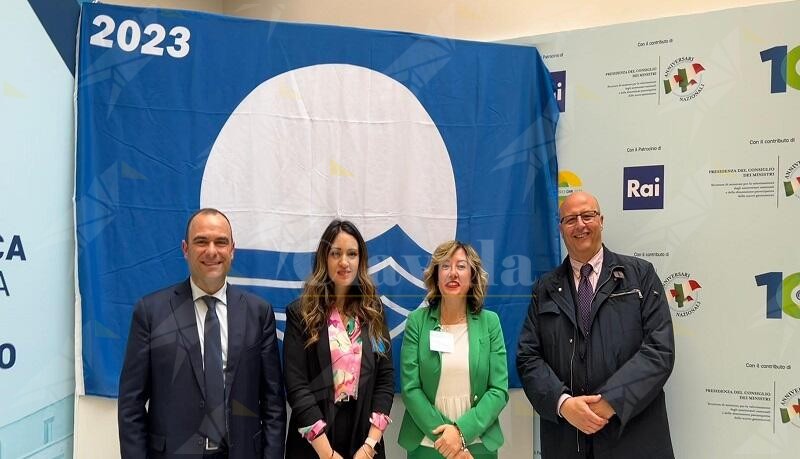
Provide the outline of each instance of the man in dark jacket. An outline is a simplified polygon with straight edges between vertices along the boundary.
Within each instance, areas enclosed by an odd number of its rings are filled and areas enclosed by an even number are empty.
[[[540,278],[533,287],[532,300],[519,340],[517,367],[527,396],[541,418],[542,455],[544,459],[594,458],[599,459],[645,458],[649,459],[674,458],[671,442],[663,387],[672,371],[674,360],[674,339],[670,311],[659,278],[650,262],[612,252],[602,245],[603,218],[596,197],[584,192],[575,192],[566,198],[560,209],[560,230],[569,255],[560,267]]]
[[[226,282],[234,255],[234,244],[230,222],[222,212],[209,208],[197,211],[189,220],[182,248],[191,276],[183,282],[145,296],[135,307],[120,381],[118,416],[121,459],[283,459],[286,408],[273,309],[259,297]]]

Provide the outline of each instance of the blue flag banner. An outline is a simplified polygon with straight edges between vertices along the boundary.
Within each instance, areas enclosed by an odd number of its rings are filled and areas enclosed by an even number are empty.
[[[387,313],[397,366],[406,316],[424,302],[423,272],[437,244],[455,238],[475,245],[491,278],[485,307],[500,314],[507,346],[512,387],[520,385],[514,367],[517,336],[527,309],[533,279],[559,262],[555,136],[558,114],[551,79],[535,48],[472,42],[402,33],[248,20],[191,12],[83,3],[80,24],[77,78],[77,150],[76,199],[79,288],[82,308],[84,381],[86,393],[115,397],[133,306],[142,295],[187,278],[187,267],[180,248],[187,218],[199,207],[215,207],[226,213],[232,222],[236,251],[229,282],[252,290],[274,304],[281,339],[287,304],[299,295],[321,233],[333,217],[353,220],[368,242],[369,264]]]

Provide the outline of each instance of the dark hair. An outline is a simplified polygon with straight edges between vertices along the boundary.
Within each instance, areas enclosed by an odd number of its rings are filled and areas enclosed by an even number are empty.
[[[197,216],[202,215],[220,215],[225,218],[228,224],[231,229],[231,239],[232,237],[232,226],[227,216],[222,212],[217,209],[213,208],[201,208],[193,213],[189,218],[187,222],[185,230],[184,241],[189,242],[189,232],[190,226],[192,222]]]

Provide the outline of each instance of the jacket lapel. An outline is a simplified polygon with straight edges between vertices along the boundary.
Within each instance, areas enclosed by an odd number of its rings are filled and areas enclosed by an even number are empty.
[[[244,297],[237,288],[228,284],[227,291],[227,297],[228,303],[227,307],[228,323],[228,346],[227,359],[225,371],[226,376],[225,387],[225,401],[229,401],[232,384],[236,374],[237,364],[241,354],[245,336],[245,331],[246,305]]]
[[[603,245],[603,263],[598,281],[598,287],[592,305],[592,321],[600,308],[609,296],[617,288],[618,283],[611,279],[612,273],[614,269],[619,267],[618,261],[614,254],[608,250]]]
[[[550,296],[557,305],[562,314],[565,314],[566,316],[574,326],[577,326],[575,311],[575,301],[573,295],[574,285],[571,267],[568,256],[559,268],[555,276],[553,276],[552,282],[548,287]]]
[[[374,375],[375,359],[371,339],[368,333],[368,327],[361,325],[362,352],[360,368],[359,387],[358,395],[364,393],[362,387],[371,381],[364,377],[366,375]]]
[[[328,328],[328,316],[326,315],[316,348],[320,371],[324,387],[329,387],[333,388],[333,374]],[[333,402],[333,389],[332,389],[330,393],[331,394],[330,401]]]
[[[200,338],[197,327],[194,304],[191,293],[191,288],[188,280],[176,289],[170,303],[186,353],[188,353],[190,362],[196,381],[205,397],[205,392],[202,357],[200,345]],[[179,369],[180,365],[175,365],[175,372]]]
[[[597,289],[594,298],[592,309],[594,313],[601,304],[607,299],[614,289],[616,284],[614,282],[610,282],[611,272],[615,265],[616,261],[609,251],[603,248],[603,263],[598,280]]]
[[[598,289],[595,294],[592,307],[593,314],[602,305],[612,292],[616,285],[614,282],[610,282],[611,271],[605,264],[598,279]]]
[[[371,339],[369,335],[367,326],[361,325],[361,331],[362,349],[357,395],[359,400],[368,393],[367,387],[375,385],[374,378],[376,377],[375,364],[376,366]],[[355,414],[354,425],[362,425],[364,417],[369,418],[371,411],[371,401],[367,403],[358,403]],[[359,444],[355,441],[364,441],[362,439],[357,438],[359,434],[358,429],[353,428],[351,435],[351,444]]]
[[[425,323],[423,329],[424,336],[420,337],[420,344],[424,346],[423,352],[429,356],[435,363],[431,365],[432,373],[421,372],[421,377],[427,380],[425,386],[436,388],[433,392],[434,396],[438,389],[438,385],[440,380],[441,368],[441,357],[439,352],[430,350],[430,330],[441,331],[440,318],[440,307],[432,308],[428,306],[429,312],[426,325]]]
[[[468,312],[467,330],[469,345],[469,355],[470,391],[476,393],[476,381],[484,378],[480,375],[485,372],[480,366],[481,358],[481,354],[489,348],[480,342],[485,333],[482,327],[482,323],[479,319],[479,315]],[[474,401],[471,396],[471,402],[474,407]]]

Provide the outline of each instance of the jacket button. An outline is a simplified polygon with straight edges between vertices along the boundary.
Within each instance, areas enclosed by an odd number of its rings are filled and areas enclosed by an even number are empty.
[[[205,404],[203,400],[202,399],[199,403],[200,408],[204,408],[205,406]]]
[[[477,395],[473,395],[473,402],[477,402],[478,398],[478,396]]]
[[[197,443],[199,446],[203,446],[204,444],[204,440],[202,439],[198,439]]]

